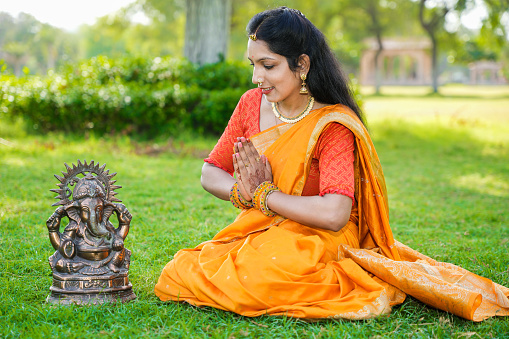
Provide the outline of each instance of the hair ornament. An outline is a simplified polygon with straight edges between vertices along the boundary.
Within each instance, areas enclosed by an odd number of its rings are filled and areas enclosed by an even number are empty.
[[[253,34],[249,35],[249,38],[254,41],[258,40],[257,39],[257,33],[261,26],[268,17],[267,17],[263,19],[256,29],[256,30]]]

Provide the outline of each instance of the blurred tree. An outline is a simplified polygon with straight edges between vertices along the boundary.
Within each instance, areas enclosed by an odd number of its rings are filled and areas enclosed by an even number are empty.
[[[483,20],[483,24],[478,38],[478,42],[481,47],[490,49],[499,54],[508,44],[509,37],[506,25],[509,25],[509,0],[483,0],[489,15]],[[505,15],[505,21],[503,20]]]
[[[86,58],[88,58],[102,54],[108,55],[114,57],[119,57],[127,52],[125,40],[125,36],[130,25],[130,23],[125,17],[117,15],[112,15],[99,18],[94,25],[90,26],[85,25],[80,28],[80,34],[83,38],[81,40],[81,54]]]
[[[383,50],[382,36],[385,32],[390,23],[388,20],[389,16],[384,14],[386,7],[380,6],[380,1],[376,0],[365,0],[361,1],[356,1],[369,17],[367,28],[375,37],[377,42],[378,48],[375,57],[374,61],[375,65],[375,93],[380,95],[381,77],[381,71],[378,66],[379,66],[379,57]]]
[[[46,24],[42,24],[39,30],[34,38],[34,43],[35,47],[32,51],[36,53],[41,70],[45,72],[49,69],[54,69],[56,65],[60,47],[63,42],[63,35],[64,33],[60,30],[50,25]]]
[[[185,0],[140,0],[119,11],[129,19],[133,24],[128,34],[127,45],[129,50],[148,55],[170,55],[178,57],[183,56],[186,14],[186,4]],[[142,14],[149,21],[145,24],[136,23],[136,17]]]
[[[14,18],[8,13],[4,12],[0,12],[0,48],[7,41],[9,41],[10,37],[11,34],[12,36],[13,28],[15,25]]]
[[[443,0],[439,1],[431,0],[420,0],[419,5],[419,20],[423,28],[426,32],[431,41],[432,45],[432,85],[434,94],[438,92],[438,61],[437,63],[438,45],[439,40],[438,37],[439,32],[444,30],[445,20],[446,15],[453,10],[456,10],[460,12],[466,7],[466,0],[458,0],[454,2]]]
[[[131,12],[141,11],[152,20],[151,26],[157,28],[161,36],[160,44],[172,47],[168,49],[173,51],[172,55],[180,55],[183,49],[184,54],[190,61],[200,64],[211,63],[226,58],[229,39],[232,1],[228,0],[138,0],[131,8]],[[140,29],[135,32],[142,35],[154,32]],[[182,29],[185,21],[185,30]],[[178,53],[174,50],[179,47]],[[184,44],[182,39],[185,35]]]
[[[352,16],[363,23],[361,31],[365,37],[374,36],[378,47],[374,60],[375,66],[375,90],[376,94],[380,94],[381,76],[381,71],[379,68],[379,57],[383,50],[383,44],[382,39],[393,21],[393,14],[397,6],[397,1],[363,0],[348,0],[343,2],[343,7],[340,12],[342,16]],[[344,21],[348,22],[351,21],[347,19]]]
[[[22,73],[22,66],[26,64],[30,57],[30,47],[33,42],[35,34],[39,29],[40,23],[32,16],[25,13],[21,13],[15,18],[6,13],[2,13],[0,24],[0,50],[3,51],[3,57],[8,65],[13,67],[15,75],[20,76]]]
[[[4,57],[8,65],[13,67],[15,75],[21,75],[22,66],[28,66],[30,71],[36,73],[44,73],[50,68],[55,68],[61,63],[77,57],[77,40],[71,34],[50,25],[41,23],[32,16],[21,12],[16,18],[7,13],[0,13],[0,58]]]
[[[440,42],[448,41],[449,46],[461,47],[464,50],[459,53],[454,53],[464,61],[469,60],[473,61],[481,59],[496,59],[500,57],[499,53],[503,51],[505,46],[507,46],[508,37],[503,18],[505,16],[509,16],[509,0],[484,0],[482,3],[475,0],[419,0],[419,21],[429,37],[432,43],[432,70],[433,92],[438,93],[438,63],[437,58]],[[478,9],[478,6],[483,6],[487,9],[488,15],[483,21],[482,27],[480,33],[475,37],[459,37],[464,41],[458,42],[458,29],[446,31],[446,16],[455,12],[459,20],[464,13]],[[466,41],[468,42],[465,47],[463,44]]]
[[[21,76],[22,72],[22,67],[26,62],[28,58],[29,45],[23,42],[11,41],[2,46],[3,51],[4,49],[6,63],[13,65],[14,71],[15,76]]]
[[[366,47],[363,43],[364,39],[369,38],[374,38],[378,47],[375,57],[375,83],[376,93],[379,93],[380,86],[382,75],[382,71],[379,67],[379,58],[384,48],[383,43],[383,39],[388,37],[407,36],[418,36],[421,34],[415,21],[409,20],[400,20],[405,17],[409,18],[417,9],[414,2],[403,0],[343,0],[342,4],[338,12],[338,16],[343,19],[341,25],[336,28],[337,32],[343,39],[343,45],[351,45],[349,53],[357,59],[355,66],[357,70],[360,51]]]
[[[229,38],[231,17],[231,0],[187,0],[186,26],[184,55],[192,62],[200,64],[213,63],[225,59],[227,52]]]

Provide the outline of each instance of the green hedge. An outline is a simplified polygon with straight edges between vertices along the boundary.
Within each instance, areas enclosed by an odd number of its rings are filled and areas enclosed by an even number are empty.
[[[148,137],[165,133],[177,133],[183,129],[195,129],[205,133],[220,134],[223,130],[241,95],[253,86],[250,81],[251,73],[249,66],[230,62],[224,62],[198,67],[184,60],[167,57],[151,59],[134,58],[112,59],[100,56],[75,65],[69,65],[44,77],[35,76],[18,78],[7,75],[0,75],[0,113],[4,113],[11,117],[21,116],[40,132],[62,130],[66,132],[92,130],[98,133],[122,133],[143,135]]]
[[[126,57],[117,59],[100,56],[77,64],[65,66],[57,72],[50,72],[45,76],[25,76],[20,78],[0,73],[0,117],[22,117],[32,127],[40,132],[59,131],[80,133],[89,130],[99,134],[108,133],[120,133],[148,138],[163,134],[176,134],[183,130],[194,130],[202,133],[218,135],[222,133],[239,99],[244,92],[253,87],[250,67],[244,63],[232,62],[220,62],[199,67],[184,60],[167,57],[159,57],[152,59]],[[359,86],[354,86],[357,96]]]

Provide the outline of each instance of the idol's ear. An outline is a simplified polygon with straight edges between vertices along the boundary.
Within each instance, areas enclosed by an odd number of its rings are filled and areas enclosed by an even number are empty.
[[[308,55],[306,54],[301,54],[298,59],[298,71],[303,74],[307,74],[309,72],[310,66],[310,59]]]
[[[79,204],[77,201],[73,201],[72,203],[67,205],[64,207],[68,217],[73,220],[79,224],[81,221],[81,219],[79,215]]]
[[[103,220],[102,220],[103,222],[108,221],[113,212],[116,208],[115,204],[111,202],[107,201],[105,201],[104,204],[103,216]]]

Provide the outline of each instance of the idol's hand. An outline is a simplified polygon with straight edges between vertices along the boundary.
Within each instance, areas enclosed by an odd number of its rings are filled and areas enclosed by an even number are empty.
[[[249,201],[251,200],[256,189],[263,181],[272,181],[272,172],[270,164],[267,158],[263,155],[260,156],[253,144],[248,140],[243,137],[238,139],[238,142],[234,144],[235,153],[234,156],[234,167],[237,173],[239,180],[239,187],[243,196]]]
[[[55,232],[59,231],[61,219],[65,214],[65,210],[63,206],[59,206],[46,222],[47,227],[49,232]]]

